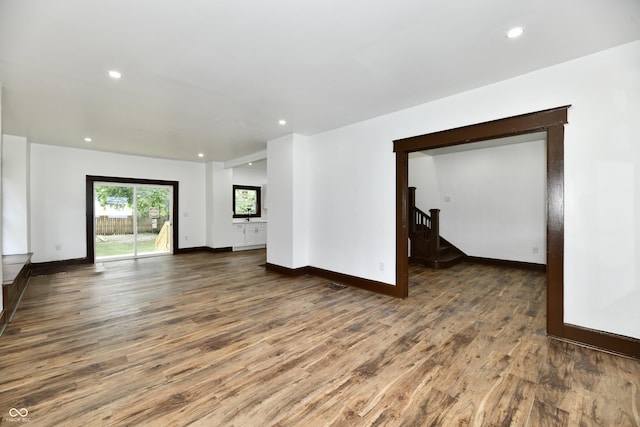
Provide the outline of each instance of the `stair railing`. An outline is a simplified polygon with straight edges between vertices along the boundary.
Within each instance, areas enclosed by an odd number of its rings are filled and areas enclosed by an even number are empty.
[[[423,211],[416,207],[412,207],[410,212],[411,218],[410,225],[412,234],[418,234],[427,239],[429,238],[429,231],[431,228],[431,217]]]
[[[433,258],[437,257],[440,249],[439,226],[439,215],[440,209],[430,209],[428,214],[416,207],[415,202],[415,195],[416,187],[409,187],[408,203],[409,221],[409,230],[411,234],[419,235],[428,241],[428,251],[429,257]]]

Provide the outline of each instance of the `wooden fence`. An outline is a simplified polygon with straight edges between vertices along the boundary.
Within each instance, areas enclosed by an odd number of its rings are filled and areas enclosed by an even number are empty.
[[[118,235],[133,234],[133,216],[123,217],[116,217],[100,216],[95,218],[95,235]],[[153,229],[153,220],[149,218],[143,218],[138,221],[138,233],[158,233],[166,220],[166,218],[158,218],[156,221],[157,226]]]

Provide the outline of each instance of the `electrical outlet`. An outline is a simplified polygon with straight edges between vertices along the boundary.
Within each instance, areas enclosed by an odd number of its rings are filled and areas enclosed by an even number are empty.
[[[55,250],[58,251],[62,250],[61,249],[61,245],[60,244],[56,244],[55,246]]]
[[[451,200],[450,196],[445,196],[444,198],[444,202],[447,203],[449,203]]]
[[[380,262],[379,265],[379,269],[380,271],[384,271],[385,265],[384,267],[384,262]]]
[[[185,241],[188,241],[188,235],[185,235],[184,238]]]
[[[537,254],[539,253],[539,248],[537,247],[532,247],[532,253]]]

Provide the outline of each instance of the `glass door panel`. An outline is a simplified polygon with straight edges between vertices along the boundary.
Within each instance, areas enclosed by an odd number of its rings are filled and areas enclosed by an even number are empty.
[[[134,187],[115,185],[95,185],[95,199],[95,254],[97,258],[120,256],[135,256],[134,239],[133,207]]]
[[[95,219],[95,259],[115,258],[127,258],[150,255],[172,253],[172,241],[171,216],[172,188],[167,186],[124,185],[101,183],[96,183],[94,187]]]
[[[171,230],[170,211],[171,189],[167,187],[160,187],[140,186],[136,188],[136,217],[137,229],[136,238],[137,254],[171,253]]]

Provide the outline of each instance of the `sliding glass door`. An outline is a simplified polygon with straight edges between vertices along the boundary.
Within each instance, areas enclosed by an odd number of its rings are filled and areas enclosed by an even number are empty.
[[[171,186],[108,183],[104,182],[94,182],[94,213],[95,255],[96,259],[125,258],[163,254],[173,253],[172,224],[172,202],[173,198]]]

